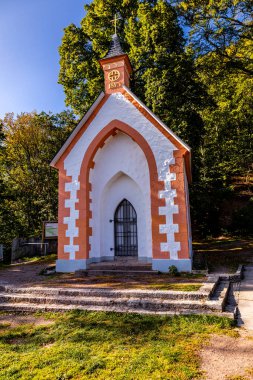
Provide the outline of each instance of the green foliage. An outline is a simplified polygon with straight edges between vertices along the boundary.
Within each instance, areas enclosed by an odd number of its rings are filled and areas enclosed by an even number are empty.
[[[207,86],[209,94],[215,102],[215,106],[211,107],[207,107],[203,113],[203,118],[205,121],[205,136],[202,151],[203,168],[207,172],[203,172],[203,179],[207,181],[216,181],[217,185],[227,185],[234,175],[247,176],[252,173],[253,151],[253,132],[252,128],[253,118],[253,103],[251,94],[253,89],[253,78],[243,73],[234,73],[223,69],[216,54],[210,54],[198,60],[201,68],[198,72],[202,82]],[[213,68],[214,75],[210,79],[209,72],[209,68]]]
[[[215,52],[219,57],[220,62],[224,69],[233,71],[236,73],[243,72],[249,75],[253,75],[253,55],[252,57],[253,42],[252,1],[250,0],[191,0],[176,0],[172,2],[177,5],[180,13],[185,20],[188,27],[190,27],[189,38],[191,45],[194,49],[196,55],[205,55],[211,52]],[[242,56],[241,51],[241,46],[247,44],[247,50]]]
[[[9,244],[15,236],[28,236],[41,235],[42,220],[53,220],[57,218],[57,206],[58,202],[57,187],[58,182],[57,171],[52,169],[49,165],[50,162],[63,143],[75,124],[75,120],[71,112],[64,112],[57,115],[48,115],[44,113],[39,114],[33,113],[24,113],[14,118],[13,114],[7,114],[2,122],[2,134],[3,140],[0,149],[0,196],[2,200],[0,212],[0,239],[1,243]]]
[[[0,352],[1,356],[0,369],[0,380],[13,380],[18,378],[27,379],[48,379],[52,380],[61,379],[95,379],[99,380],[114,379],[139,379],[148,380],[155,379],[186,380],[200,377],[199,358],[197,353],[203,343],[211,333],[232,333],[231,323],[228,319],[211,316],[180,316],[174,317],[148,316],[133,314],[93,312],[75,312],[60,314],[47,314],[54,323],[41,326],[23,325],[13,328],[5,324],[0,326]]]
[[[124,0],[94,0],[91,4],[85,6],[86,13],[79,28],[73,25],[66,28],[60,49],[61,63],[59,82],[63,85],[66,96],[66,104],[71,106],[77,114],[84,114],[103,88],[103,75],[97,60],[106,54],[109,47],[110,37],[113,31],[111,20],[115,12],[120,9],[121,19],[118,31],[124,50],[129,56],[134,70],[131,80],[131,88],[142,101],[149,107],[175,132],[191,146],[193,159],[192,167],[194,180],[191,189],[191,200],[194,231],[201,235],[218,234],[224,229],[232,225],[232,218],[226,227],[220,222],[227,196],[239,197],[241,191],[251,194],[253,152],[252,141],[252,71],[253,47],[251,39],[252,25],[248,1],[217,2],[188,0],[167,2],[162,0],[154,1]],[[180,25],[184,21],[188,28],[184,36]],[[243,189],[238,189],[238,182],[242,182]]]
[[[199,145],[203,124],[199,113],[205,102],[205,92],[196,77],[190,52],[186,53],[184,49],[185,43],[182,30],[179,26],[175,10],[166,2],[162,0],[144,2],[136,0],[121,1],[117,0],[94,0],[91,4],[85,6],[86,14],[81,23],[80,29],[72,24],[67,27],[59,50],[61,59],[60,64],[59,82],[63,85],[66,96],[66,104],[71,106],[78,115],[85,113],[103,89],[103,75],[98,60],[104,57],[108,50],[113,30],[111,20],[116,10],[120,9],[122,19],[118,33],[121,38],[124,51],[129,55],[133,68],[133,74],[131,80],[131,88],[153,111],[187,142],[194,147]]]
[[[200,80],[206,87],[209,95],[213,100],[214,104],[206,107],[202,114],[204,122],[204,131],[202,143],[199,153],[199,159],[201,163],[199,170],[199,183],[195,182],[192,188],[193,212],[197,227],[202,230],[204,234],[211,233],[220,233],[222,227],[228,230],[235,230],[233,219],[228,208],[223,219],[229,219],[225,226],[220,222],[227,199],[244,199],[245,207],[253,189],[253,106],[252,95],[253,87],[253,78],[248,74],[240,70],[225,69],[219,55],[215,53],[211,53],[196,59],[197,70]],[[248,42],[241,42],[240,54],[244,57],[247,50]],[[245,229],[240,229],[241,233],[246,233]]]
[[[169,267],[169,273],[168,271],[169,275],[174,276],[178,276],[179,274],[177,267],[174,265],[173,265]]]
[[[192,148],[192,158],[193,184],[190,189],[190,196],[193,231],[195,235],[217,235],[224,231],[252,235],[252,226],[250,222],[251,204],[249,200],[253,193],[253,103],[252,99],[253,85],[252,74],[253,68],[252,18],[250,0],[213,1],[185,0],[166,1],[162,0],[94,0],[84,7],[86,12],[79,28],[73,24],[66,27],[60,49],[60,65],[59,82],[63,85],[67,103],[77,115],[83,115],[88,109],[103,89],[103,74],[98,61],[108,50],[113,28],[111,21],[115,13],[120,10],[118,33],[124,50],[129,55],[133,68],[131,88],[141,100]],[[23,114],[14,119],[13,115],[8,115],[0,123],[0,243],[9,243],[16,235],[29,236],[41,233],[41,222],[45,219],[55,219],[57,214],[57,173],[49,167],[49,163],[75,125],[72,113],[65,112],[58,115],[36,114]],[[231,199],[231,204],[241,203],[231,211],[227,204]]]

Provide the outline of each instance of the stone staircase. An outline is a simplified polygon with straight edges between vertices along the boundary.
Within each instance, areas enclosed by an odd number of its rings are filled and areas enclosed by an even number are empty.
[[[174,315],[179,314],[208,314],[221,315],[233,318],[233,313],[223,312],[224,308],[224,295],[229,289],[225,287],[219,294],[216,292],[214,283],[203,287],[202,291],[193,292],[147,290],[129,289],[125,290],[102,288],[85,288],[79,289],[32,287],[22,287],[0,286],[0,310],[5,311],[24,312],[47,311],[63,311],[74,310],[111,311],[120,312]],[[210,288],[213,291],[209,292]]]
[[[110,261],[106,262],[106,261],[99,263],[93,263],[89,265],[87,270],[77,271],[78,276],[83,273],[85,275],[95,275],[93,276],[102,275],[120,275],[124,274],[124,276],[140,275],[144,275],[148,274],[151,275],[158,274],[158,271],[152,270],[152,265],[148,263],[138,261],[134,258],[119,257],[114,261]]]

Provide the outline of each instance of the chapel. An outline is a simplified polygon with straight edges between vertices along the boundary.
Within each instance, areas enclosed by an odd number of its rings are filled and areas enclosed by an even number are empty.
[[[179,271],[192,271],[192,248],[189,206],[188,185],[191,181],[191,148],[175,134],[132,93],[130,87],[131,63],[128,56],[122,49],[118,36],[114,33],[108,54],[99,61],[104,74],[104,90],[79,123],[52,161],[51,166],[59,170],[58,246],[58,257],[56,265],[57,272],[71,272],[89,268],[89,264],[98,262],[119,260],[124,256],[126,262],[133,259],[152,264],[152,269],[167,273],[170,266],[175,265]]]

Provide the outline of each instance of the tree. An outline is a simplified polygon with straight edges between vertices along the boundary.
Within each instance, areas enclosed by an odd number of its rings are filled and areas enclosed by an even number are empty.
[[[103,75],[98,60],[104,56],[108,50],[113,30],[111,21],[116,10],[120,9],[121,20],[118,33],[124,50],[128,54],[133,66],[133,72],[131,83],[131,88],[157,115],[194,148],[198,149],[203,125],[200,115],[200,111],[206,101],[205,92],[197,80],[191,55],[184,50],[185,43],[182,31],[178,24],[176,11],[166,1],[162,0],[144,2],[137,0],[94,0],[91,4],[84,6],[87,12],[79,28],[72,24],[65,29],[65,33],[59,50],[61,59],[60,64],[59,82],[63,85],[66,96],[66,102],[79,116],[85,113],[103,88]]]
[[[248,214],[239,212],[241,207],[246,209],[253,206],[250,200],[252,196],[253,150],[253,103],[252,99],[253,79],[249,74],[242,71],[225,70],[220,57],[215,51],[198,58],[197,62],[199,78],[206,87],[209,95],[213,100],[213,104],[205,108],[202,113],[204,124],[204,135],[200,151],[200,170],[199,183],[194,183],[191,199],[195,206],[192,213],[194,217],[196,226],[206,233],[220,232],[221,228],[237,230],[236,225],[238,220],[238,215],[242,215],[240,224],[249,228],[238,229],[241,232],[252,234],[252,225],[245,222]],[[234,208],[233,212],[229,211]]]
[[[16,236],[33,236],[41,233],[42,220],[57,219],[57,205],[58,201],[57,190],[57,172],[49,166],[50,161],[59,149],[76,123],[73,114],[69,112],[64,112],[57,115],[48,115],[44,113],[39,114],[35,113],[24,113],[14,118],[14,114],[7,114],[2,122],[3,138],[0,154],[0,194],[2,201],[0,215],[0,239],[1,243],[9,243]]]
[[[204,55],[214,51],[219,56],[220,60],[223,64],[224,69],[232,69],[236,72],[240,71],[249,75],[253,75],[253,30],[252,7],[252,0],[176,0],[172,2],[177,5],[180,13],[186,22],[186,25],[190,28],[189,32],[190,40],[196,55]],[[242,55],[242,47],[246,48]]]
[[[66,96],[66,103],[79,115],[85,113],[103,88],[103,74],[97,61],[107,53],[113,29],[111,21],[115,12],[120,9],[121,15],[118,31],[124,51],[129,55],[133,68],[131,87],[138,97],[176,133],[191,146],[193,155],[193,176],[194,180],[191,191],[192,214],[196,230],[202,230],[203,234],[219,233],[223,225],[220,220],[225,200],[230,196],[236,198],[240,193],[238,182],[249,183],[247,192],[251,192],[249,179],[252,173],[252,62],[253,58],[251,0],[218,0],[173,0],[169,2],[164,0],[94,0],[91,4],[85,6],[86,14],[79,28],[72,24],[66,28],[60,49],[61,65],[58,82],[63,85]]]

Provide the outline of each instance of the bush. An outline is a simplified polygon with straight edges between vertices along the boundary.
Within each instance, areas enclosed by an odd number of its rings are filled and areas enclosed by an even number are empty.
[[[169,275],[174,276],[179,276],[179,273],[177,267],[174,265],[173,265],[169,267]]]

